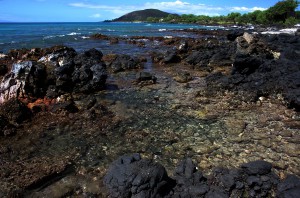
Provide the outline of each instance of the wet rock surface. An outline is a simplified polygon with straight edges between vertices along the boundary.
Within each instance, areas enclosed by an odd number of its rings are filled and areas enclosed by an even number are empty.
[[[7,68],[7,73],[1,76],[1,96],[5,101],[0,108],[0,196],[51,197],[85,196],[94,197],[118,196],[123,193],[127,196],[146,197],[152,195],[159,197],[274,197],[295,196],[299,190],[300,139],[299,130],[300,126],[298,102],[299,36],[275,35],[238,34],[231,41],[226,38],[228,31],[191,31],[200,36],[196,38],[136,38],[136,43],[145,43],[139,48],[146,53],[136,59],[132,55],[112,54],[104,54],[99,50],[93,49],[82,52],[77,52],[71,48],[60,46],[44,49],[12,50],[0,59],[0,64]],[[118,157],[132,153],[140,153],[139,157],[133,156]],[[156,50],[147,51],[149,45],[160,47]],[[150,174],[143,174],[143,170],[147,170]]]
[[[271,171],[273,165],[264,161],[254,161],[242,165],[240,169],[232,169],[216,168],[211,175],[207,177],[197,168],[192,159],[188,158],[180,162],[174,172],[173,178],[169,177],[163,166],[151,161],[142,159],[138,153],[131,156],[122,156],[112,164],[104,178],[104,183],[109,189],[109,197],[233,197],[268,197],[272,196],[281,197],[297,197],[299,192],[299,186],[300,178],[293,176],[289,176],[284,180],[280,181],[279,177]]]

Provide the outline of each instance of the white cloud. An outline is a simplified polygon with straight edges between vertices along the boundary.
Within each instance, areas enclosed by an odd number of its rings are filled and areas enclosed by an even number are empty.
[[[101,18],[103,16],[101,14],[97,13],[98,14],[94,14],[89,17],[93,18]]]
[[[94,9],[99,9],[110,10],[117,9],[121,9],[121,7],[110,6],[102,5],[87,4],[85,3],[70,3],[69,5],[73,7],[85,8]]]
[[[266,8],[258,7],[249,8],[245,7],[233,7],[229,9],[231,10],[229,11],[238,12],[252,12],[256,10],[262,10],[260,11],[266,10]]]
[[[191,3],[181,0],[177,0],[173,1],[151,2],[148,2],[142,5],[136,6],[128,6],[124,5],[116,6],[109,6],[101,4],[92,4],[83,2],[71,3],[70,2],[69,6],[81,8],[93,9],[97,9],[108,12],[112,13],[116,18],[122,15],[132,11],[153,8],[172,13],[183,14],[187,14],[204,15],[213,16],[225,14],[229,12],[251,12],[255,10],[265,10],[264,8],[258,7],[249,8],[245,7],[225,7],[215,6],[203,4],[195,4]]]
[[[146,2],[145,7],[159,9],[174,13],[183,14],[194,14],[198,15],[202,14],[202,15],[206,14],[211,15],[215,15],[219,12],[225,9],[221,7],[207,5],[203,4],[192,4],[187,2],[179,1],[181,0],[177,0],[173,2],[163,2],[147,3]]]

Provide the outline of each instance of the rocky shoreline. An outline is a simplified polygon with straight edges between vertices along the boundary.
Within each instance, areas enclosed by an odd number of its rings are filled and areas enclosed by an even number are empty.
[[[283,34],[275,35],[261,34],[239,30],[235,31],[203,31],[199,30],[192,33],[200,35],[196,38],[160,38],[135,37],[124,40],[143,49],[150,43],[159,43],[159,49],[151,50],[139,57],[122,54],[102,54],[100,50],[93,49],[83,52],[77,52],[72,48],[61,46],[43,49],[27,49],[13,50],[0,56],[0,157],[0,197],[42,197],[48,195],[52,197],[66,197],[70,196],[87,197],[246,197],[296,197],[300,190],[299,178],[300,150],[300,51],[300,37],[298,33],[294,35]],[[118,45],[120,38],[96,35],[92,39],[109,40],[111,45]],[[108,171],[109,165],[119,156],[131,153],[140,153],[140,155],[126,156],[113,163]],[[149,170],[150,175],[145,175],[142,170]],[[175,173],[169,176],[177,166]]]

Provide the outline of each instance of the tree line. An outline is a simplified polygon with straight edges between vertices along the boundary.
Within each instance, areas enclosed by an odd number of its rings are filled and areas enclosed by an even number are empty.
[[[237,24],[244,25],[249,24],[272,25],[284,25],[289,26],[294,25],[300,22],[300,11],[295,11],[299,5],[299,1],[295,0],[284,0],[278,2],[273,6],[264,11],[258,10],[248,13],[242,14],[237,12],[233,12],[223,16],[212,16],[200,15],[186,14],[180,15],[170,14],[164,18],[160,18],[148,17],[146,22],[159,22],[180,23],[195,23],[208,25],[217,24],[221,25],[232,24]]]

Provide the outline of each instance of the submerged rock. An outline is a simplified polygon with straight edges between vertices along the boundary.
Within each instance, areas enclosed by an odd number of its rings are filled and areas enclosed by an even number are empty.
[[[177,72],[177,73],[176,77],[175,75],[173,79],[178,82],[181,83],[186,83],[192,80],[193,78],[189,72],[184,71],[181,71]]]
[[[157,79],[152,73],[146,72],[140,72],[136,75],[136,79],[137,83],[144,82],[149,82],[151,84],[155,84],[157,80]]]

